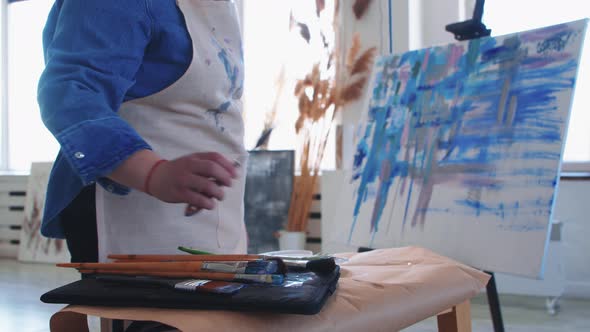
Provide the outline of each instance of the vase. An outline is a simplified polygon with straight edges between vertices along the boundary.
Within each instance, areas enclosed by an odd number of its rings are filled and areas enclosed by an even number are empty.
[[[304,250],[306,242],[306,232],[294,232],[283,230],[279,230],[278,233],[279,250]]]

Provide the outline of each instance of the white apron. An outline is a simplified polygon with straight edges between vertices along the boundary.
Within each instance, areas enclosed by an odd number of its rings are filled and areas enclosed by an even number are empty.
[[[108,254],[115,253],[134,254],[179,254],[178,246],[187,246],[215,253],[246,253],[246,228],[243,221],[243,200],[247,155],[243,143],[243,129],[241,97],[243,77],[243,64],[241,38],[235,5],[231,1],[176,0],[184,16],[193,44],[193,56],[191,64],[183,76],[169,87],[155,94],[123,103],[119,114],[129,122],[161,157],[171,160],[190,153],[214,151],[241,163],[240,177],[232,182],[232,188],[225,188],[225,199],[218,202],[214,211],[202,210],[189,218],[184,215],[186,204],[175,204],[165,203],[140,191],[133,191],[127,196],[116,195],[96,185],[97,226],[99,249],[99,261],[104,262]]]

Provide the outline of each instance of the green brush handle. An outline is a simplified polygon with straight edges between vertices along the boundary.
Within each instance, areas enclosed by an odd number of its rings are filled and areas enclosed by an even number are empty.
[[[180,246],[177,248],[181,251],[192,254],[197,255],[215,255],[212,253],[203,251],[191,248]]]

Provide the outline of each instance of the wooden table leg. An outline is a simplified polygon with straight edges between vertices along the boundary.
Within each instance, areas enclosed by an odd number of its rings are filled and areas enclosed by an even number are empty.
[[[89,330],[87,319],[87,315],[74,312],[66,311],[60,311],[53,315],[50,320],[50,331],[56,332],[67,331],[73,331],[88,332]]]
[[[464,302],[455,306],[449,311],[445,313],[440,314],[437,316],[438,330],[440,332],[472,332],[471,325],[470,300],[468,300]]]
[[[112,329],[112,324],[113,320],[106,318],[101,317],[100,320],[100,332],[113,332]]]

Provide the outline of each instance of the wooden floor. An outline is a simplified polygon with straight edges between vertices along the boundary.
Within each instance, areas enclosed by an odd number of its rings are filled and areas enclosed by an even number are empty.
[[[48,264],[29,264],[19,263],[14,260],[0,260],[0,331],[20,331],[27,332],[48,331],[49,319],[53,313],[62,308],[64,305],[50,305],[40,302],[39,298],[45,292],[56,287],[78,279],[80,275],[69,269],[60,269]]]
[[[78,279],[78,274],[70,269],[59,269],[50,264],[29,264],[19,263],[14,260],[0,259],[0,331],[39,332],[49,330],[48,323],[52,314],[60,309],[63,305],[48,305],[39,301],[40,295],[49,290]],[[502,295],[500,299],[502,307],[506,331],[523,332],[585,332],[590,331],[590,300],[561,299],[561,311],[555,316],[549,315],[546,310],[544,298],[520,296],[511,296]],[[474,299],[471,304],[471,312],[473,332],[493,331],[485,295],[483,294]],[[408,328],[404,332],[432,332],[437,331],[437,319],[434,317]],[[90,325],[93,331],[98,331],[98,322],[93,320]]]

